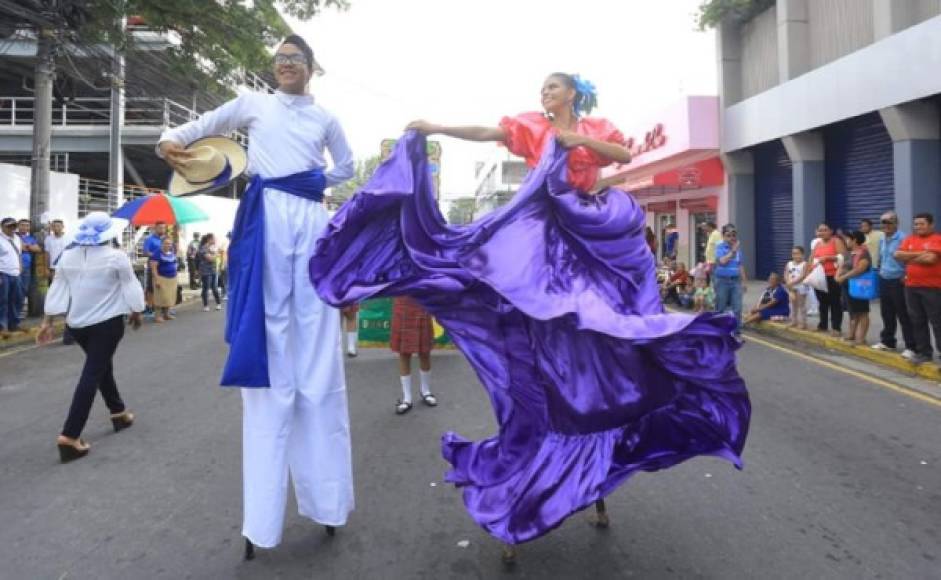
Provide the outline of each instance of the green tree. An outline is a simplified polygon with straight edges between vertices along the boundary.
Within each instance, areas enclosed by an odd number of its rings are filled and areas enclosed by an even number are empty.
[[[380,156],[373,156],[363,160],[358,160],[355,165],[354,176],[349,180],[331,189],[331,195],[332,201],[338,205],[350,198],[368,182],[377,168],[380,164]]]
[[[241,69],[257,72],[270,68],[270,48],[292,31],[282,15],[291,16],[303,21],[311,18],[326,6],[345,10],[349,5],[348,0],[219,0],[203,2],[188,0],[99,0],[87,2],[88,16],[86,23],[77,30],[78,41],[89,46],[101,41],[121,48],[133,48],[133,37],[118,25],[123,17],[140,17],[148,28],[162,32],[173,33],[180,38],[180,44],[170,49],[165,56],[171,70],[182,75],[206,76],[224,83],[236,72]]]
[[[697,16],[697,23],[700,30],[715,28],[724,18],[729,18],[738,22],[746,22],[769,8],[775,4],[775,0],[705,0],[700,4]]]

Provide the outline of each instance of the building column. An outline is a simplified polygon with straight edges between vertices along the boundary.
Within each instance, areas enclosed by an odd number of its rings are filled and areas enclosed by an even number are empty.
[[[719,24],[716,31],[718,67],[718,79],[720,102],[720,111],[742,100],[741,34],[739,25],[727,18]]]
[[[680,199],[677,197],[676,226],[679,235],[677,241],[677,260],[686,263],[688,269],[692,268],[694,264],[690,264],[689,260],[690,256],[690,251],[691,239],[694,239],[694,232],[690,232],[690,210],[680,207]]]
[[[778,62],[779,80],[782,84],[809,71],[810,67],[808,0],[778,0],[776,8],[778,31]]]
[[[793,182],[792,196],[793,204],[793,238],[796,245],[802,245],[807,249],[814,238],[817,225],[825,220],[825,205],[826,193],[824,157],[825,153],[823,137],[819,132],[812,131],[781,138],[786,150],[792,162]]]
[[[728,213],[731,223],[736,225],[743,255],[743,264],[749,276],[753,276],[755,271],[756,256],[755,199],[755,182],[753,157],[750,151],[738,151],[722,154],[722,158],[726,171],[726,184],[728,191]],[[720,229],[724,224],[719,222]]]
[[[879,41],[912,25],[915,17],[912,12],[913,2],[906,0],[873,0],[873,14],[874,36],[875,41]]]
[[[900,227],[910,232],[913,215],[922,212],[931,212],[937,221],[941,219],[941,124],[938,107],[930,101],[915,101],[883,109],[880,113],[893,142],[895,199],[895,209],[900,219]]]

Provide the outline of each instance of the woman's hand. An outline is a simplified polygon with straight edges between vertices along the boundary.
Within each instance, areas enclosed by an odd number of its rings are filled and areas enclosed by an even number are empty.
[[[558,129],[556,137],[557,141],[565,148],[571,148],[585,145],[586,141],[586,137],[573,131],[561,129]]]
[[[53,327],[50,321],[43,320],[36,337],[36,343],[41,346],[48,344],[53,339]]]
[[[424,135],[431,135],[439,132],[439,127],[436,125],[424,120],[414,120],[406,126],[406,130],[414,130]]]

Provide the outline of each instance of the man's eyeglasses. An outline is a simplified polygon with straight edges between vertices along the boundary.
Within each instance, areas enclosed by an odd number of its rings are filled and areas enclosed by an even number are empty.
[[[307,60],[305,55],[301,53],[283,54],[279,53],[274,55],[274,63],[278,65],[285,65],[289,64],[298,65],[307,65]]]
[[[888,225],[897,223],[893,220],[881,220],[881,224],[884,225]]]

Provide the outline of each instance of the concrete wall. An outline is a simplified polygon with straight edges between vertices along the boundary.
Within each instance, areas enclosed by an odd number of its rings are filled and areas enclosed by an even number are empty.
[[[742,27],[741,32],[742,49],[741,54],[741,71],[742,97],[746,98],[756,95],[777,85],[778,81],[778,74],[777,35],[778,31],[776,15],[776,8],[773,7],[753,19]]]
[[[0,164],[0,206],[3,217],[11,216],[17,219],[28,218],[31,186],[31,167],[7,164]],[[78,198],[79,176],[75,174],[55,172],[50,172],[49,219],[62,219],[65,223],[67,232],[74,232],[78,224]]]
[[[873,0],[810,0],[807,4],[809,25],[810,63],[812,69],[829,63],[872,43],[874,39]],[[909,0],[895,0],[905,2]]]
[[[941,93],[941,74],[926,74],[926,71],[941,71],[941,16],[936,16],[783,84],[727,108],[723,113],[722,151],[735,151],[774,139],[798,133],[894,105],[924,98]]]
[[[916,24],[937,16],[941,14],[941,0],[909,0],[911,5],[912,17],[912,24]]]

